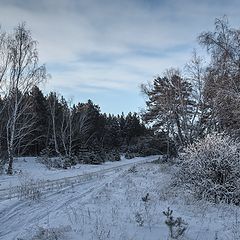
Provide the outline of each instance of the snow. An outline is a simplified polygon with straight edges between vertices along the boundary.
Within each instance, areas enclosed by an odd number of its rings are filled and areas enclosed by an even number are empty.
[[[161,213],[169,207],[173,210],[173,217],[182,217],[188,224],[184,237],[179,239],[199,240],[218,239],[240,239],[240,215],[239,207],[228,205],[214,205],[204,201],[200,202],[195,201],[186,193],[170,188],[172,174],[176,171],[176,167],[165,164],[143,163],[147,161],[152,161],[155,157],[139,158],[119,162],[107,163],[102,166],[78,166],[74,169],[64,170],[48,170],[31,159],[21,160],[16,164],[16,169],[28,172],[34,177],[48,179],[57,179],[67,176],[74,176],[80,173],[95,171],[119,165],[107,173],[102,172],[98,177],[72,187],[60,189],[43,195],[38,201],[13,199],[0,201],[0,240],[21,239],[26,240],[41,239],[48,240],[52,239],[93,240],[97,239],[126,240],[134,239],[141,240],[151,240],[168,239],[168,228],[165,223],[166,217]],[[139,226],[136,217],[137,212],[142,216],[143,226]],[[134,162],[136,167],[134,172],[131,166],[123,165],[130,162]],[[146,204],[142,199],[149,192],[149,200]],[[0,175],[1,183],[3,178],[7,178]]]
[[[131,164],[138,163],[144,161],[151,161],[158,158],[160,156],[150,156],[152,157],[145,158],[141,157],[137,157],[133,159],[126,159],[123,157],[121,157],[121,161],[111,162],[106,162],[100,165],[78,164],[69,169],[49,169],[39,162],[36,157],[24,157],[15,159],[14,164],[14,175],[12,176],[4,175],[0,176],[0,190],[11,187],[20,185],[23,177],[27,177],[28,179],[32,179],[36,181],[39,180],[55,180],[63,178],[70,177],[103,170],[108,169],[112,167],[116,167]]]

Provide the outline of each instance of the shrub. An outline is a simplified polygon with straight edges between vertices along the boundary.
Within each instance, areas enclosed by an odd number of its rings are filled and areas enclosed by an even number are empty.
[[[209,135],[188,147],[181,165],[181,169],[177,175],[177,181],[192,191],[197,198],[210,200],[215,203],[223,202],[232,203],[239,205],[240,203],[240,143],[226,135],[214,133],[214,134]]]
[[[38,201],[41,199],[42,195],[42,194],[41,190],[43,186],[43,182],[39,180],[35,180],[27,176],[21,175],[19,179],[21,184],[21,185],[17,187],[17,195],[19,199],[25,200]]]

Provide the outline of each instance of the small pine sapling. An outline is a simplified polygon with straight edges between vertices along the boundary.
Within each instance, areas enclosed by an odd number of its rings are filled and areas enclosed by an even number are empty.
[[[179,237],[183,236],[184,233],[187,228],[187,223],[180,217],[178,217],[175,219],[172,214],[173,214],[173,210],[172,210],[168,207],[167,211],[163,211],[163,214],[168,218],[165,220],[165,224],[168,226],[169,230],[169,234],[171,239],[179,239]]]
[[[147,193],[143,198],[142,196],[142,200],[145,204],[146,203],[150,200],[149,193]]]

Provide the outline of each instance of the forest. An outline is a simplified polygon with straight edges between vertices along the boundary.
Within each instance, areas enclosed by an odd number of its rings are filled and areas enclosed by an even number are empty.
[[[1,225],[0,234],[4,239],[31,240],[75,239],[129,239],[222,239],[240,239],[239,205],[240,201],[240,29],[232,28],[226,16],[216,19],[212,31],[201,32],[197,38],[198,47],[204,51],[204,55],[199,55],[197,50],[193,50],[192,56],[182,69],[172,66],[149,81],[143,82],[137,91],[145,97],[145,108],[138,112],[123,113],[116,115],[102,112],[101,107],[90,99],[86,102],[76,102],[53,90],[47,93],[40,88],[50,79],[46,66],[40,64],[38,49],[38,45],[26,23],[21,23],[11,32],[0,30],[0,202]]]
[[[58,166],[66,168],[79,162],[99,164],[109,159],[120,160],[120,153],[125,153],[127,157],[140,156],[146,156],[154,154],[165,154],[167,158],[176,157],[179,151],[212,133],[224,133],[235,139],[239,137],[240,76],[240,32],[229,25],[227,17],[215,20],[215,29],[211,32],[202,32],[198,37],[198,42],[206,51],[210,60],[206,61],[194,51],[192,58],[182,70],[173,68],[167,69],[163,74],[158,76],[150,83],[141,85],[141,90],[146,99],[146,107],[139,113],[132,113],[116,115],[102,113],[99,106],[90,100],[85,103],[74,103],[58,93],[52,92],[44,94],[38,86],[49,78],[45,65],[39,65],[37,41],[32,38],[31,32],[24,23],[18,25],[11,34],[1,30],[0,37],[0,81],[1,97],[0,102],[1,166],[8,165],[7,172],[10,176],[13,172],[13,159],[17,156],[58,156],[62,159]]]
[[[0,109],[0,125],[1,139],[0,143],[1,155],[1,166],[8,164],[8,174],[13,174],[13,158],[19,156],[59,156],[62,161],[55,163],[56,167],[62,167],[66,168],[77,163],[90,163],[99,164],[109,159],[114,160],[120,160],[120,152],[126,153],[129,158],[139,155],[144,156],[152,154],[159,154],[167,152],[167,137],[164,132],[156,133],[150,128],[145,126],[138,113],[132,113],[116,115],[101,113],[100,107],[90,100],[85,103],[73,103],[54,91],[44,95],[38,85],[46,80],[48,76],[45,65],[40,67],[38,57],[37,42],[32,39],[31,33],[24,23],[17,26],[12,35],[1,31],[0,44],[1,63],[0,68],[0,86],[1,90]]]

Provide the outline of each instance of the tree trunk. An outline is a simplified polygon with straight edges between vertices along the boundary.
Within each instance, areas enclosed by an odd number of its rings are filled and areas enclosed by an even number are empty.
[[[8,166],[7,173],[8,175],[12,175],[13,173],[13,153],[12,148],[11,146],[8,150]]]
[[[175,115],[175,119],[177,127],[178,135],[180,142],[182,146],[185,144],[184,138],[181,130],[181,126],[178,115],[176,113]]]

